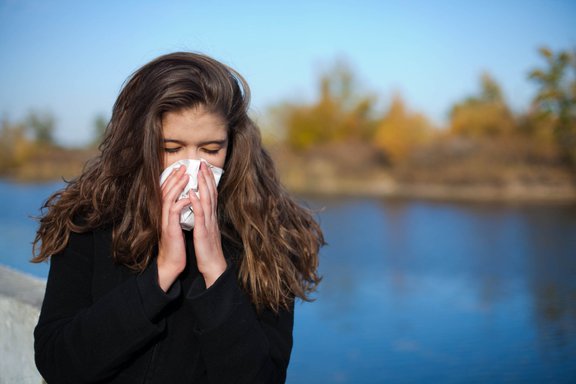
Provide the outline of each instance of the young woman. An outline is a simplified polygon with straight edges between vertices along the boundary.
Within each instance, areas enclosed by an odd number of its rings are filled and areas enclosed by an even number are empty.
[[[271,159],[262,146],[258,129],[247,115],[250,88],[238,73],[212,58],[192,53],[174,53],[157,58],[134,73],[118,96],[98,157],[88,163],[81,175],[47,200],[35,241],[35,263],[50,259],[51,264],[43,306],[35,334],[36,365],[48,383],[284,383],[292,345],[294,298],[306,300],[320,280],[317,274],[318,252],[323,242],[321,230],[309,212],[295,203],[280,186]],[[203,159],[198,175],[198,193],[180,198],[189,178],[184,165],[176,170],[160,185],[160,176],[164,168],[181,159]],[[193,231],[181,230],[180,213],[191,206],[195,219]],[[225,170],[218,187],[208,164]]]

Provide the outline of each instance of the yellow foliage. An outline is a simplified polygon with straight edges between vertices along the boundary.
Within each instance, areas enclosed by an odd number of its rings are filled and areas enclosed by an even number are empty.
[[[10,124],[7,120],[3,120],[0,132],[0,173],[6,172],[9,169],[19,166],[27,160],[32,150],[33,144],[25,137],[25,127],[22,125],[16,125]]]
[[[450,125],[450,130],[452,134],[472,137],[492,137],[510,134],[514,132],[516,128],[516,123],[513,116],[503,98],[499,85],[487,74],[483,74],[481,78],[481,87],[480,94],[469,98],[455,105],[452,110]]]
[[[394,163],[404,161],[414,148],[426,142],[429,138],[431,134],[430,125],[424,115],[407,111],[402,100],[399,96],[395,96],[388,112],[381,121],[377,127],[374,139],[376,146],[383,150],[391,161]]]
[[[538,92],[533,101],[533,105],[538,113],[539,117],[544,117],[546,122],[550,122],[555,136],[556,143],[564,159],[576,167],[576,51],[562,51],[555,53],[543,46],[540,50],[540,54],[544,57],[546,64],[545,68],[532,70],[529,77],[538,85]]]
[[[497,136],[512,133],[515,128],[514,118],[508,110],[506,106],[500,103],[486,102],[468,102],[454,107],[451,118],[450,125],[451,132],[457,135],[461,135],[474,137]]]
[[[11,123],[5,118],[1,123],[0,130],[0,174],[5,174],[23,165],[41,148],[40,144],[28,138],[26,134],[26,125],[19,123]]]
[[[309,105],[286,104],[276,109],[276,113],[280,115],[281,123],[285,127],[287,143],[293,148],[301,150],[311,148],[313,145],[344,141],[352,139],[366,140],[373,134],[374,124],[371,116],[374,100],[372,96],[360,96],[352,73],[346,65],[339,63],[332,70],[321,77],[319,84],[320,97],[318,101]]]

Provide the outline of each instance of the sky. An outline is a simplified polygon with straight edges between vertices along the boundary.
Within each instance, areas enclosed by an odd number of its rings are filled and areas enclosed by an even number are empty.
[[[400,94],[411,110],[423,113],[439,125],[446,123],[451,106],[478,91],[481,73],[488,72],[499,83],[510,106],[519,112],[527,108],[537,88],[527,78],[529,71],[545,64],[536,50],[544,45],[556,51],[576,48],[576,0],[495,0],[473,1],[442,0],[268,1],[195,1],[126,0],[120,1],[0,0],[0,117],[13,122],[23,119],[30,110],[51,112],[56,118],[56,139],[62,144],[70,146],[83,145],[93,138],[95,117],[100,114],[108,116],[124,81],[138,68],[161,54],[183,50],[207,54],[235,68],[247,79],[252,91],[252,112],[255,117],[264,116],[269,107],[285,101],[312,101],[316,98],[318,78],[338,60],[346,60],[357,76],[362,90],[376,94],[383,110],[394,93]]]

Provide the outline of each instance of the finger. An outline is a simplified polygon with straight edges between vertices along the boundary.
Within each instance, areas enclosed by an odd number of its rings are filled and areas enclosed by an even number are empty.
[[[218,193],[216,181],[215,176],[207,163],[204,163],[203,172],[204,178],[210,194],[212,206],[216,207],[217,203]]]
[[[213,214],[216,205],[215,200],[214,191],[211,191],[210,188],[209,183],[205,174],[202,170],[199,175],[199,187],[200,201],[202,204],[206,218]]]
[[[163,219],[162,222],[166,228],[169,224],[175,222],[179,222],[180,215],[183,210],[190,205],[186,199],[182,199],[169,205],[167,205],[162,209],[167,213],[163,215]]]
[[[194,222],[195,220],[194,227],[195,229],[205,225],[204,214],[204,209],[199,197],[195,193],[191,192],[189,197],[189,201],[192,206],[192,207],[194,214]]]
[[[171,186],[167,187],[163,194],[162,201],[162,224],[164,227],[168,226],[171,221],[174,220],[174,216],[178,216],[180,212],[188,203],[187,199],[177,200],[183,191],[188,181],[189,176],[186,174],[182,174],[179,179],[173,182]]]
[[[168,176],[161,184],[161,188],[164,189],[167,184],[168,184],[170,179],[174,177],[174,174],[182,167],[174,167],[170,172]]]
[[[178,168],[173,170],[161,186],[161,189],[164,195],[182,178],[185,173],[186,175],[186,168],[185,166],[181,166]]]
[[[182,210],[191,205],[189,200],[187,199],[182,199],[177,201],[171,205],[170,211],[178,214],[179,215],[180,214]]]
[[[177,200],[180,195],[184,190],[189,180],[189,175],[185,173],[176,173],[174,178],[170,181],[168,185],[166,185],[163,191],[163,200],[167,200],[173,202]]]
[[[201,165],[201,170],[207,182],[209,189],[212,194],[217,193],[217,187],[214,174],[211,170],[209,165],[205,162],[204,161]]]
[[[174,184],[178,182],[185,173],[186,175],[186,171],[185,167],[182,166],[178,168],[173,170],[161,186],[161,189],[164,196],[174,185]]]

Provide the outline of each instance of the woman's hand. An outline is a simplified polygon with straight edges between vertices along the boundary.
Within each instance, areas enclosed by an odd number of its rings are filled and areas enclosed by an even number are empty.
[[[177,200],[187,184],[189,177],[186,173],[186,167],[182,166],[173,171],[161,186],[162,196],[162,206],[161,233],[157,263],[158,263],[158,279],[160,287],[166,292],[186,266],[186,254],[184,238],[180,224],[180,213],[191,202],[187,199]],[[191,192],[190,195],[196,195]]]
[[[195,223],[193,231],[194,245],[198,270],[203,275],[206,287],[210,287],[226,269],[227,265],[223,252],[221,242],[221,234],[218,226],[217,213],[217,188],[214,176],[205,162],[201,162],[198,178],[199,197],[194,193],[190,193],[190,199],[195,217]]]

